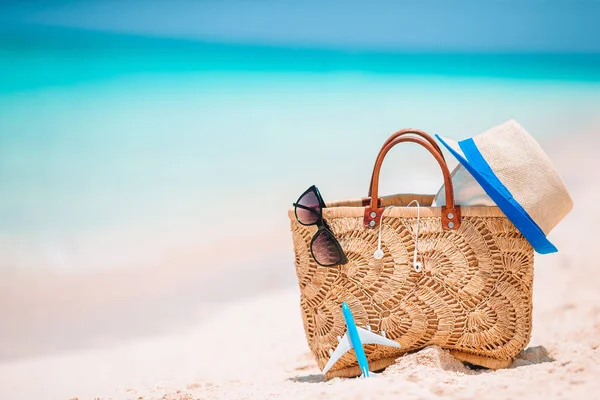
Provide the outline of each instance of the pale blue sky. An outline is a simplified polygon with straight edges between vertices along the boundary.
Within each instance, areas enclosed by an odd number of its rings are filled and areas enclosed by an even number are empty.
[[[545,52],[600,52],[600,1],[578,0],[465,0],[333,1],[304,0],[300,1],[265,0],[226,1],[208,0],[137,1],[115,0],[82,0],[70,1],[3,2],[1,6],[4,21],[47,24],[110,31],[162,36],[196,38],[210,41],[353,49],[426,51]]]

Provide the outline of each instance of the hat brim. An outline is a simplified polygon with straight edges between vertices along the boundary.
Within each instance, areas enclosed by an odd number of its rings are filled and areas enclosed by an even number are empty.
[[[544,254],[558,252],[557,248],[548,240],[542,230],[516,200],[512,196],[507,188],[500,182],[487,163],[480,154],[472,139],[468,139],[460,143],[450,139],[442,137],[436,134],[435,136],[468,171],[482,187],[488,195],[530,243],[537,253]],[[474,152],[482,158],[479,160],[469,160],[465,153],[467,149],[471,150],[470,156]],[[473,165],[478,162],[479,164]]]

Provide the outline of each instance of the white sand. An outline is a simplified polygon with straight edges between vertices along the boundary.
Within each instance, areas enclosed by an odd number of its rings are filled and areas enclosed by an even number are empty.
[[[0,360],[0,400],[41,399],[179,399],[269,399],[273,398],[322,399],[526,399],[600,399],[600,268],[597,250],[600,246],[600,190],[599,179],[593,173],[600,165],[593,155],[596,143],[578,140],[555,143],[549,151],[570,188],[577,208],[552,232],[551,239],[561,251],[556,255],[536,256],[535,272],[533,336],[530,344],[509,369],[495,371],[470,369],[439,348],[431,347],[403,357],[381,374],[369,379],[334,379],[325,383],[306,344],[299,311],[298,290],[294,285],[226,304],[203,303],[202,311],[211,313],[190,328],[169,327],[169,319],[161,319],[165,329],[180,332],[127,341],[93,350],[67,350],[54,354]]]
[[[487,399],[534,398],[591,398],[590,393],[600,393],[600,351],[599,346],[600,320],[597,305],[564,307],[552,313],[539,306],[535,322],[536,330],[532,345],[517,359],[511,369],[495,371],[469,369],[441,349],[433,347],[402,357],[382,374],[371,379],[334,379],[325,383],[308,350],[301,325],[296,290],[285,290],[228,306],[197,329],[105,351],[100,350],[12,363],[0,367],[2,399],[85,399],[98,397],[104,399],[265,399],[273,398],[350,399],[371,398],[375,396],[401,396],[406,399],[472,398]],[[564,304],[571,304],[580,296],[573,290]],[[579,322],[556,330],[559,320]]]

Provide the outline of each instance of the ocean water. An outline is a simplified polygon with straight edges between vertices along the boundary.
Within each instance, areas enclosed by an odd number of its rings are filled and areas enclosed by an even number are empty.
[[[475,134],[514,117],[545,146],[558,136],[595,133],[600,125],[600,54],[432,54],[374,53],[209,43],[38,27],[0,31],[0,272],[14,274],[78,272],[157,266],[177,254],[208,249],[228,241],[232,252],[252,241],[267,242],[278,248],[290,241],[286,210],[305,188],[316,183],[326,199],[366,196],[368,181],[378,148],[389,135],[400,128],[413,127],[459,139]],[[383,192],[436,192],[442,177],[424,151],[413,147],[390,154],[382,178]]]

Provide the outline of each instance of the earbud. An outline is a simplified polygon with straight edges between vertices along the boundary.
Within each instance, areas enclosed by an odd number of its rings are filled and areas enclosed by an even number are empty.
[[[383,258],[384,254],[381,248],[379,248],[374,252],[373,257],[378,260],[379,260]]]
[[[386,208],[385,208],[381,214],[379,225],[378,240],[378,247],[376,250],[373,254],[374,259],[379,260],[380,260],[384,257],[384,253],[381,247],[382,226],[383,224],[383,215],[387,209],[392,208],[395,206],[390,206]]]
[[[422,272],[423,267],[421,262],[417,262],[418,248],[419,223],[420,221],[420,205],[417,200],[413,200],[406,206],[409,207],[414,203],[415,203],[417,207],[417,219],[415,229],[415,247],[413,255],[413,267],[416,272]],[[383,215],[388,208],[392,208],[395,206],[389,206],[383,210],[381,214],[379,226],[378,243],[378,247],[373,254],[374,259],[379,260],[383,259],[384,253],[381,247],[381,242],[383,219]]]

